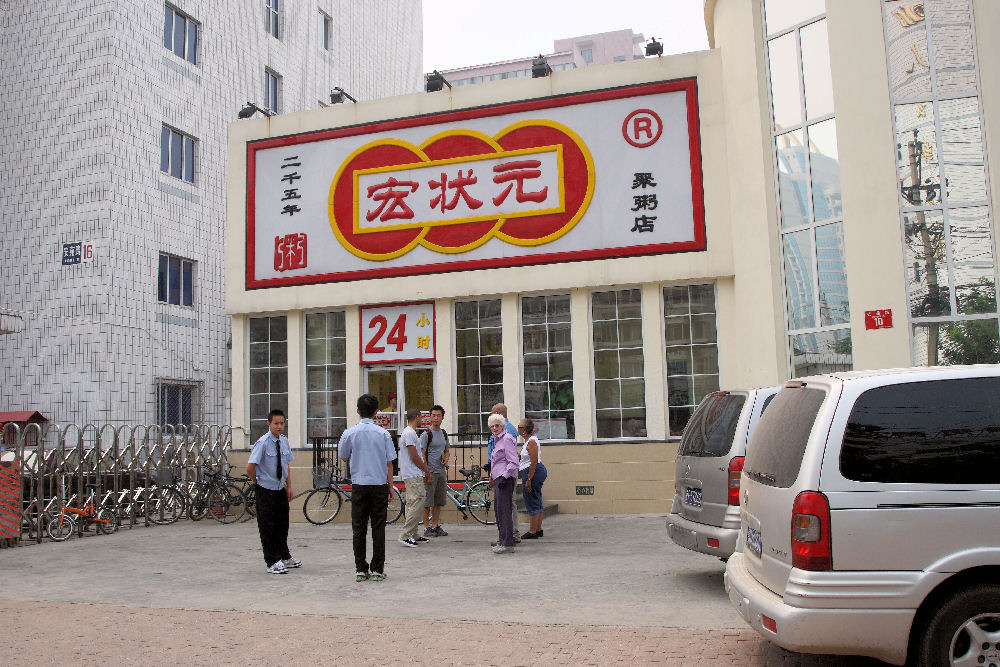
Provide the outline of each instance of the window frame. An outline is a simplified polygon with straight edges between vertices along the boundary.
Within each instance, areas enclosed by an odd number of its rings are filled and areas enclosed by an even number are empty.
[[[671,376],[667,354],[668,348],[687,347],[691,356],[692,399],[693,405],[672,406],[678,408],[690,408],[692,416],[700,403],[694,388],[694,378],[715,375],[717,379],[715,392],[721,389],[722,368],[719,362],[721,355],[721,343],[719,333],[719,314],[718,283],[714,281],[696,281],[679,283],[664,283],[659,285],[659,298],[663,307],[661,322],[661,341],[663,368],[663,374],[667,439],[682,438],[684,429],[677,433],[672,432],[670,426],[670,416],[671,410],[669,389]],[[711,344],[689,342],[685,345],[675,344],[670,346],[667,334],[667,319],[681,317],[681,315],[668,315],[666,311],[665,290],[679,287],[688,288],[688,311],[686,315],[690,323],[691,318],[697,315],[702,316],[711,314],[714,318],[716,359],[717,372],[715,374],[695,373],[693,355],[695,347],[707,347]],[[701,312],[695,313],[691,312],[690,288],[703,286],[711,288],[714,310],[710,313]]]
[[[196,261],[168,253],[160,252],[158,256],[157,302],[164,305],[173,305],[188,308],[195,308]],[[171,289],[172,261],[178,261],[178,302],[171,301]],[[185,294],[186,292],[189,302],[185,303]],[[166,270],[163,269],[166,262]]]
[[[262,313],[262,314],[247,318],[246,354],[248,377],[246,388],[246,422],[252,444],[264,431],[255,432],[255,421],[261,423],[266,431],[266,417],[269,411],[274,408],[282,409],[287,415],[289,411],[289,374],[288,355],[289,351],[288,328],[288,313]],[[253,366],[253,345],[266,344],[268,348],[268,365]],[[266,370],[268,374],[267,392],[253,392],[254,371]],[[285,392],[272,391],[271,370],[285,370]],[[254,320],[267,320],[268,331],[266,340],[255,340],[252,332]],[[284,365],[271,365],[270,346],[279,343],[284,345]],[[265,396],[268,406],[262,416],[255,418],[253,404],[255,396]],[[274,338],[271,325],[273,320],[284,320],[285,334],[283,339]],[[283,396],[284,400],[275,404],[274,396]]]
[[[317,26],[318,30],[319,48],[328,52],[332,50],[332,21],[332,17],[321,9],[318,12],[318,22]]]
[[[480,424],[475,433],[487,433],[486,420],[493,406],[484,407],[482,395],[483,387],[499,387],[499,402],[503,402],[503,339],[504,335],[503,318],[503,303],[500,296],[491,297],[485,296],[477,299],[461,299],[453,302],[451,310],[451,326],[454,337],[454,344],[451,356],[455,371],[454,386],[455,384],[454,401],[457,429],[459,433],[465,432],[462,425],[463,416],[466,420],[477,414]],[[477,338],[482,341],[482,331],[496,329],[500,335],[500,352],[496,355],[484,355],[480,341],[476,355],[467,355],[459,357],[458,343],[459,331],[475,331],[480,332]],[[464,387],[477,387],[479,394],[479,412],[460,411],[459,393]],[[501,362],[501,375],[499,383],[483,383],[483,359],[488,357],[499,357]],[[478,382],[472,383],[460,384],[459,367],[461,360],[478,359]],[[476,307],[476,326],[459,329],[458,307],[474,303]],[[500,321],[497,326],[482,326],[482,303],[496,301]]]
[[[280,39],[280,28],[281,8],[279,0],[265,0],[264,5],[264,27],[265,31],[276,39]]]
[[[651,439],[649,424],[648,394],[645,383],[646,376],[645,369],[647,361],[645,333],[643,327],[647,305],[643,296],[642,285],[623,285],[607,288],[591,289],[588,293],[588,307],[590,358],[590,389],[592,397],[592,412],[591,416],[594,442],[642,441]],[[598,408],[596,356],[598,351],[594,337],[596,323],[616,321],[616,335],[619,339],[616,348],[601,348],[600,351],[613,349],[617,351],[636,349],[641,353],[643,373],[638,377],[630,376],[626,378],[621,375],[621,362],[619,353],[618,375],[615,379],[619,386],[619,404],[617,409],[621,421],[623,434],[616,437],[601,437],[598,433],[598,412],[611,412],[613,408]],[[636,347],[623,348],[617,334],[618,329],[617,323],[622,321],[619,314],[618,292],[635,291],[639,296],[639,317],[633,319],[639,323],[640,344]],[[624,435],[625,411],[640,409],[635,407],[622,408],[621,397],[621,387],[623,380],[639,381],[642,388],[643,399],[642,410],[645,435]],[[615,308],[616,316],[614,320],[596,320],[593,311],[595,294],[615,293]],[[601,378],[608,381],[613,378]]]
[[[191,426],[197,424],[200,419],[200,406],[201,390],[200,383],[186,380],[163,378],[156,381],[156,423],[162,427],[171,426]],[[169,408],[169,400],[167,395],[170,390],[176,390],[178,394],[178,404],[176,408],[178,412],[178,420],[173,422],[167,420],[167,412]],[[184,421],[180,418],[185,396],[186,395],[188,413],[188,421]]]
[[[322,309],[303,313],[302,340],[302,354],[304,415],[306,438],[338,438],[347,427],[348,408],[346,404],[347,386],[347,348],[348,340],[346,318],[346,310],[342,309]],[[331,361],[329,356],[324,364],[309,364],[309,342],[318,340],[329,341],[341,340],[344,342],[344,361]],[[320,393],[331,395],[340,394],[344,404],[344,416],[329,413],[326,417],[310,417],[310,408],[309,401],[310,395]],[[323,314],[326,324],[326,335],[321,338],[309,338],[309,317]],[[327,382],[322,390],[310,390],[309,377],[310,368],[314,369],[323,368],[327,373]],[[344,383],[342,387],[333,387],[329,382],[329,371],[335,368],[343,369]],[[326,423],[326,435],[314,435],[311,429],[310,420],[317,421],[323,419]],[[343,336],[337,331],[330,332],[330,315],[339,315],[343,323]],[[343,428],[338,429],[339,424],[333,422],[342,419]]]
[[[171,126],[165,123],[161,124],[160,148],[160,172],[187,183],[194,184],[196,180],[197,156],[197,147],[198,139]],[[180,156],[175,156],[179,147]]]
[[[263,107],[267,110],[275,114],[279,113],[282,77],[279,73],[269,67],[265,67],[264,74],[264,102]]]
[[[566,298],[569,318],[566,322],[549,322],[547,302],[545,322],[541,326],[545,326],[546,340],[545,355],[553,354],[548,342],[550,330],[555,325],[569,325],[569,350],[560,352],[569,354],[571,369],[569,380],[551,380],[547,373],[544,383],[548,394],[551,399],[551,384],[569,384],[573,389],[574,398],[572,408],[553,409],[550,401],[546,410],[531,410],[532,413],[546,412],[547,418],[531,417],[538,425],[540,419],[553,419],[552,415],[558,413],[569,413],[572,417],[572,435],[567,427],[566,438],[547,437],[542,439],[551,442],[577,442],[579,427],[577,413],[577,402],[575,398],[575,364],[573,356],[573,291],[556,291],[552,292],[521,294],[517,301],[517,321],[518,341],[520,357],[518,387],[523,411],[528,417],[525,368],[524,301],[531,298]],[[542,354],[537,351],[527,354]],[[527,326],[540,326],[537,324],[530,324]],[[540,384],[538,381],[531,384]]]
[[[188,14],[168,3],[164,3],[164,24],[163,45],[176,56],[196,66],[200,64],[198,54],[201,44],[200,34],[201,30],[201,24]],[[184,20],[184,29],[182,53],[178,53],[176,47],[177,19]],[[169,15],[170,28],[169,33],[166,26]]]

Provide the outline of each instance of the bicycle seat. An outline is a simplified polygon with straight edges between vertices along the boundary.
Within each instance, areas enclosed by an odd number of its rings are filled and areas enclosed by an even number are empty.
[[[87,484],[86,483],[85,488],[89,489],[96,490],[100,488],[100,484]]]
[[[462,468],[458,471],[462,474],[467,478],[477,476],[479,476],[480,472],[480,466],[473,466],[471,470],[470,469]]]

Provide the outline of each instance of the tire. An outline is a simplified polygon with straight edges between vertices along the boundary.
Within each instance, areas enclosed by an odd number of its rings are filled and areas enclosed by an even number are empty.
[[[206,485],[199,485],[195,487],[188,501],[187,508],[188,517],[193,521],[199,521],[205,517],[208,508],[207,501],[209,489]]]
[[[99,520],[95,523],[99,531],[105,534],[112,534],[118,530],[118,520],[114,509],[110,508],[103,508],[98,511],[96,518]]]
[[[987,655],[986,663],[995,662],[987,657],[996,653],[996,647],[1000,641],[1000,584],[976,584],[958,591],[938,606],[928,620],[924,631],[919,638],[916,647],[916,662],[922,666],[933,667],[961,664],[978,664],[977,659]],[[991,649],[985,651],[981,648],[984,644]]]
[[[392,524],[399,520],[404,515],[405,501],[397,488],[393,484],[387,508],[387,524]]]
[[[50,521],[47,525],[46,530],[50,538],[55,541],[64,541],[70,538],[75,531],[76,526],[75,521],[71,516],[65,515],[63,516],[57,516]]]
[[[483,480],[474,484],[469,490],[464,498],[464,502],[468,511],[473,517],[478,522],[485,525],[495,525],[495,516],[492,512],[494,501],[493,489],[489,485],[489,480]]]
[[[156,487],[150,490],[145,503],[147,516],[151,522],[160,525],[168,525],[177,521],[184,511],[185,503],[182,493],[171,487]]]
[[[323,525],[332,521],[340,512],[343,502],[343,497],[336,489],[330,487],[314,489],[307,495],[303,505],[303,512],[306,520],[315,525]]]
[[[221,486],[217,486],[210,491],[207,501],[207,515],[223,524],[234,523],[243,517],[246,511],[246,500],[242,492],[235,485],[228,484]]]

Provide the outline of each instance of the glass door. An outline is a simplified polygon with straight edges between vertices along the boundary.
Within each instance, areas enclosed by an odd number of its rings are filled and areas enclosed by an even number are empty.
[[[376,415],[375,421],[395,435],[405,426],[405,413],[410,408],[416,408],[428,416],[433,403],[433,366],[402,366],[398,365],[386,366],[366,366],[365,378],[366,392],[376,396],[379,402],[379,411]]]

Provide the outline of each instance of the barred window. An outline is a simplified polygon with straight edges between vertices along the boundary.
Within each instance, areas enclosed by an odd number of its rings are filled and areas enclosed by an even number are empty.
[[[455,304],[455,343],[458,417],[459,432],[487,432],[487,420],[493,405],[503,401],[503,368],[502,347],[501,302],[498,298],[478,301],[460,302]]]
[[[592,305],[596,422],[596,434],[598,439],[646,437],[645,378],[643,354],[641,290],[634,288],[592,293]]]
[[[194,384],[181,384],[165,381],[157,384],[157,404],[158,424],[162,426],[173,425],[184,425],[189,426],[195,423],[197,419],[198,397],[198,387]]]
[[[252,443],[262,436],[267,429],[267,416],[271,409],[280,409],[287,414],[288,405],[287,330],[287,318],[283,316],[271,316],[250,318],[249,357],[250,381],[249,385],[250,425],[250,439]]]
[[[319,313],[310,313],[305,316],[306,332],[306,351],[305,355],[307,396],[306,405],[307,433],[309,437],[339,437],[346,428],[346,340],[345,315],[343,311]]]
[[[575,439],[572,346],[570,300],[569,294],[526,297],[521,300],[521,316],[524,375],[523,381],[525,416],[533,420],[542,439]]]

